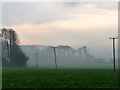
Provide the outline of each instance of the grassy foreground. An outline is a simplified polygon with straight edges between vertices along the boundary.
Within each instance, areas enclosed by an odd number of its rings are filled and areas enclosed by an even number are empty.
[[[47,69],[29,68],[3,68],[3,71],[2,76],[3,74],[2,80],[3,78],[2,82],[3,86],[2,84],[3,89],[6,88],[118,88],[118,73],[113,73],[113,70],[109,69],[56,69]]]

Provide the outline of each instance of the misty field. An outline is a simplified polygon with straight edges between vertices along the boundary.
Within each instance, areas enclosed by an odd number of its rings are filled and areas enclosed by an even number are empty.
[[[117,88],[118,86],[118,73],[114,73],[112,69],[56,69],[48,69],[30,68],[3,68],[3,81],[2,79],[3,88]]]

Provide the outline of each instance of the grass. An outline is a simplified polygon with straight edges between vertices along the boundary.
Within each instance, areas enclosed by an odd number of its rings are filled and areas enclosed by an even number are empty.
[[[118,73],[114,73],[112,69],[56,69],[48,69],[30,68],[3,68],[3,74],[2,72],[3,77],[2,84],[3,89],[6,88],[118,88]]]

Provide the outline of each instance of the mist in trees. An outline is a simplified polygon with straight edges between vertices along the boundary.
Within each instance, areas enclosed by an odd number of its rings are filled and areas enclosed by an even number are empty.
[[[112,60],[111,60],[105,61],[107,60],[103,57],[99,58],[100,57],[95,57],[92,53],[91,54],[89,48],[87,46],[79,47],[81,48],[76,48],[76,49],[70,46],[66,45],[67,46],[62,45],[58,45],[57,47],[56,45],[56,54],[57,64],[58,68],[81,68],[86,67],[84,68],[91,67],[100,67],[102,68],[103,66],[107,68],[111,67],[112,63]],[[24,45],[20,46],[20,47],[27,56],[29,56],[29,61],[27,63],[28,67],[32,67],[36,66],[36,52],[37,54],[37,62],[39,63],[37,63],[40,68],[55,68],[55,62],[54,51],[53,46],[49,46],[33,45]]]
[[[2,66],[5,67],[26,67],[27,65],[28,56],[27,58],[26,56],[22,50],[20,49],[19,45],[19,41],[17,33],[12,29],[1,28],[3,29],[1,29],[1,33],[2,41],[1,39],[2,45]]]

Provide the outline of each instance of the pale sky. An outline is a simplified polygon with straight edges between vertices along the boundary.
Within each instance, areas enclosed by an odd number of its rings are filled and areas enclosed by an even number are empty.
[[[58,3],[52,2],[15,2],[3,2],[2,5],[2,21],[3,27],[9,28],[13,28],[18,34],[21,44],[28,45],[69,45],[75,47],[80,47],[86,45],[96,47],[107,48],[107,47],[111,48],[111,40],[109,40],[110,35],[111,36],[118,36],[118,3],[116,2],[108,3],[93,3],[87,2],[89,3],[77,2],[56,2]],[[100,43],[99,44],[100,41],[105,41]]]

